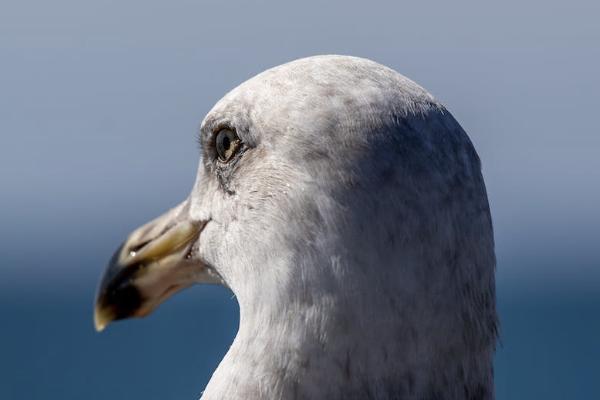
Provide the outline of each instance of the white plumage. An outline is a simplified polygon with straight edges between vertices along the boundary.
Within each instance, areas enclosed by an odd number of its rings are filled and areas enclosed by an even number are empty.
[[[177,288],[195,281],[221,281],[233,291],[240,305],[240,330],[203,394],[203,400],[244,399],[493,399],[492,361],[496,336],[493,236],[489,209],[478,158],[468,137],[449,112],[421,87],[394,71],[369,60],[339,56],[318,56],[295,61],[266,71],[229,92],[207,115],[201,127],[202,158],[196,183],[188,199],[165,216],[134,234],[125,247],[156,237],[183,221],[203,225],[185,257],[187,276],[176,281]],[[230,162],[219,161],[215,146],[215,134],[224,128],[236,132],[242,146]],[[124,313],[111,319],[139,314]]]

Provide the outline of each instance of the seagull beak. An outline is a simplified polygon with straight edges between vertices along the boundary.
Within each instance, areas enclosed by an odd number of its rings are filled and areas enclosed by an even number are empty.
[[[98,289],[95,305],[94,321],[96,330],[101,331],[112,321],[134,317],[143,317],[149,314],[160,304],[174,293],[195,283],[221,283],[219,276],[211,269],[192,257],[193,247],[206,223],[185,221],[171,222],[178,209],[174,209],[146,225],[134,231],[113,255],[104,273]]]

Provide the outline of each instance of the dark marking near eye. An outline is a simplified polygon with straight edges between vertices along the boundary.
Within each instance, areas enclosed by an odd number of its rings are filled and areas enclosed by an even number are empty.
[[[215,164],[215,173],[221,187],[227,194],[232,195],[236,193],[231,184],[232,177],[235,172],[238,168],[239,164],[238,163],[248,148],[242,143],[238,145],[239,149],[240,150],[236,150],[229,162],[226,163],[221,161],[220,158]]]

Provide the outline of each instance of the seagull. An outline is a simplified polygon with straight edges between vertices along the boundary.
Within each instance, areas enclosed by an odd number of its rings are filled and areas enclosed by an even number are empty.
[[[493,361],[498,328],[495,300],[495,260],[492,224],[480,160],[468,136],[446,108],[423,88],[390,68],[364,58],[326,55],[300,59],[266,70],[226,94],[205,117],[199,130],[200,160],[196,181],[187,199],[163,215],[132,232],[114,254],[98,286],[94,316],[97,331],[104,329],[111,321],[148,315],[171,294],[197,283],[220,284],[230,289],[239,303],[240,320],[237,335],[203,392],[202,400],[309,399],[390,399],[486,400],[494,398]]]

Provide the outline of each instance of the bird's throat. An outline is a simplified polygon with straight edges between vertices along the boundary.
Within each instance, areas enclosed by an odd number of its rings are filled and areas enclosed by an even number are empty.
[[[433,342],[434,336],[422,337],[414,330],[390,321],[371,320],[367,326],[352,319],[353,315],[337,315],[319,310],[295,310],[288,311],[285,318],[242,318],[239,331],[229,351],[215,372],[203,395],[202,400],[229,399],[355,399],[374,398],[382,400],[404,398],[464,399],[465,393],[472,393],[475,399],[493,399],[493,386],[491,366],[491,352],[485,349],[475,353],[467,349],[453,354],[444,354]]]

